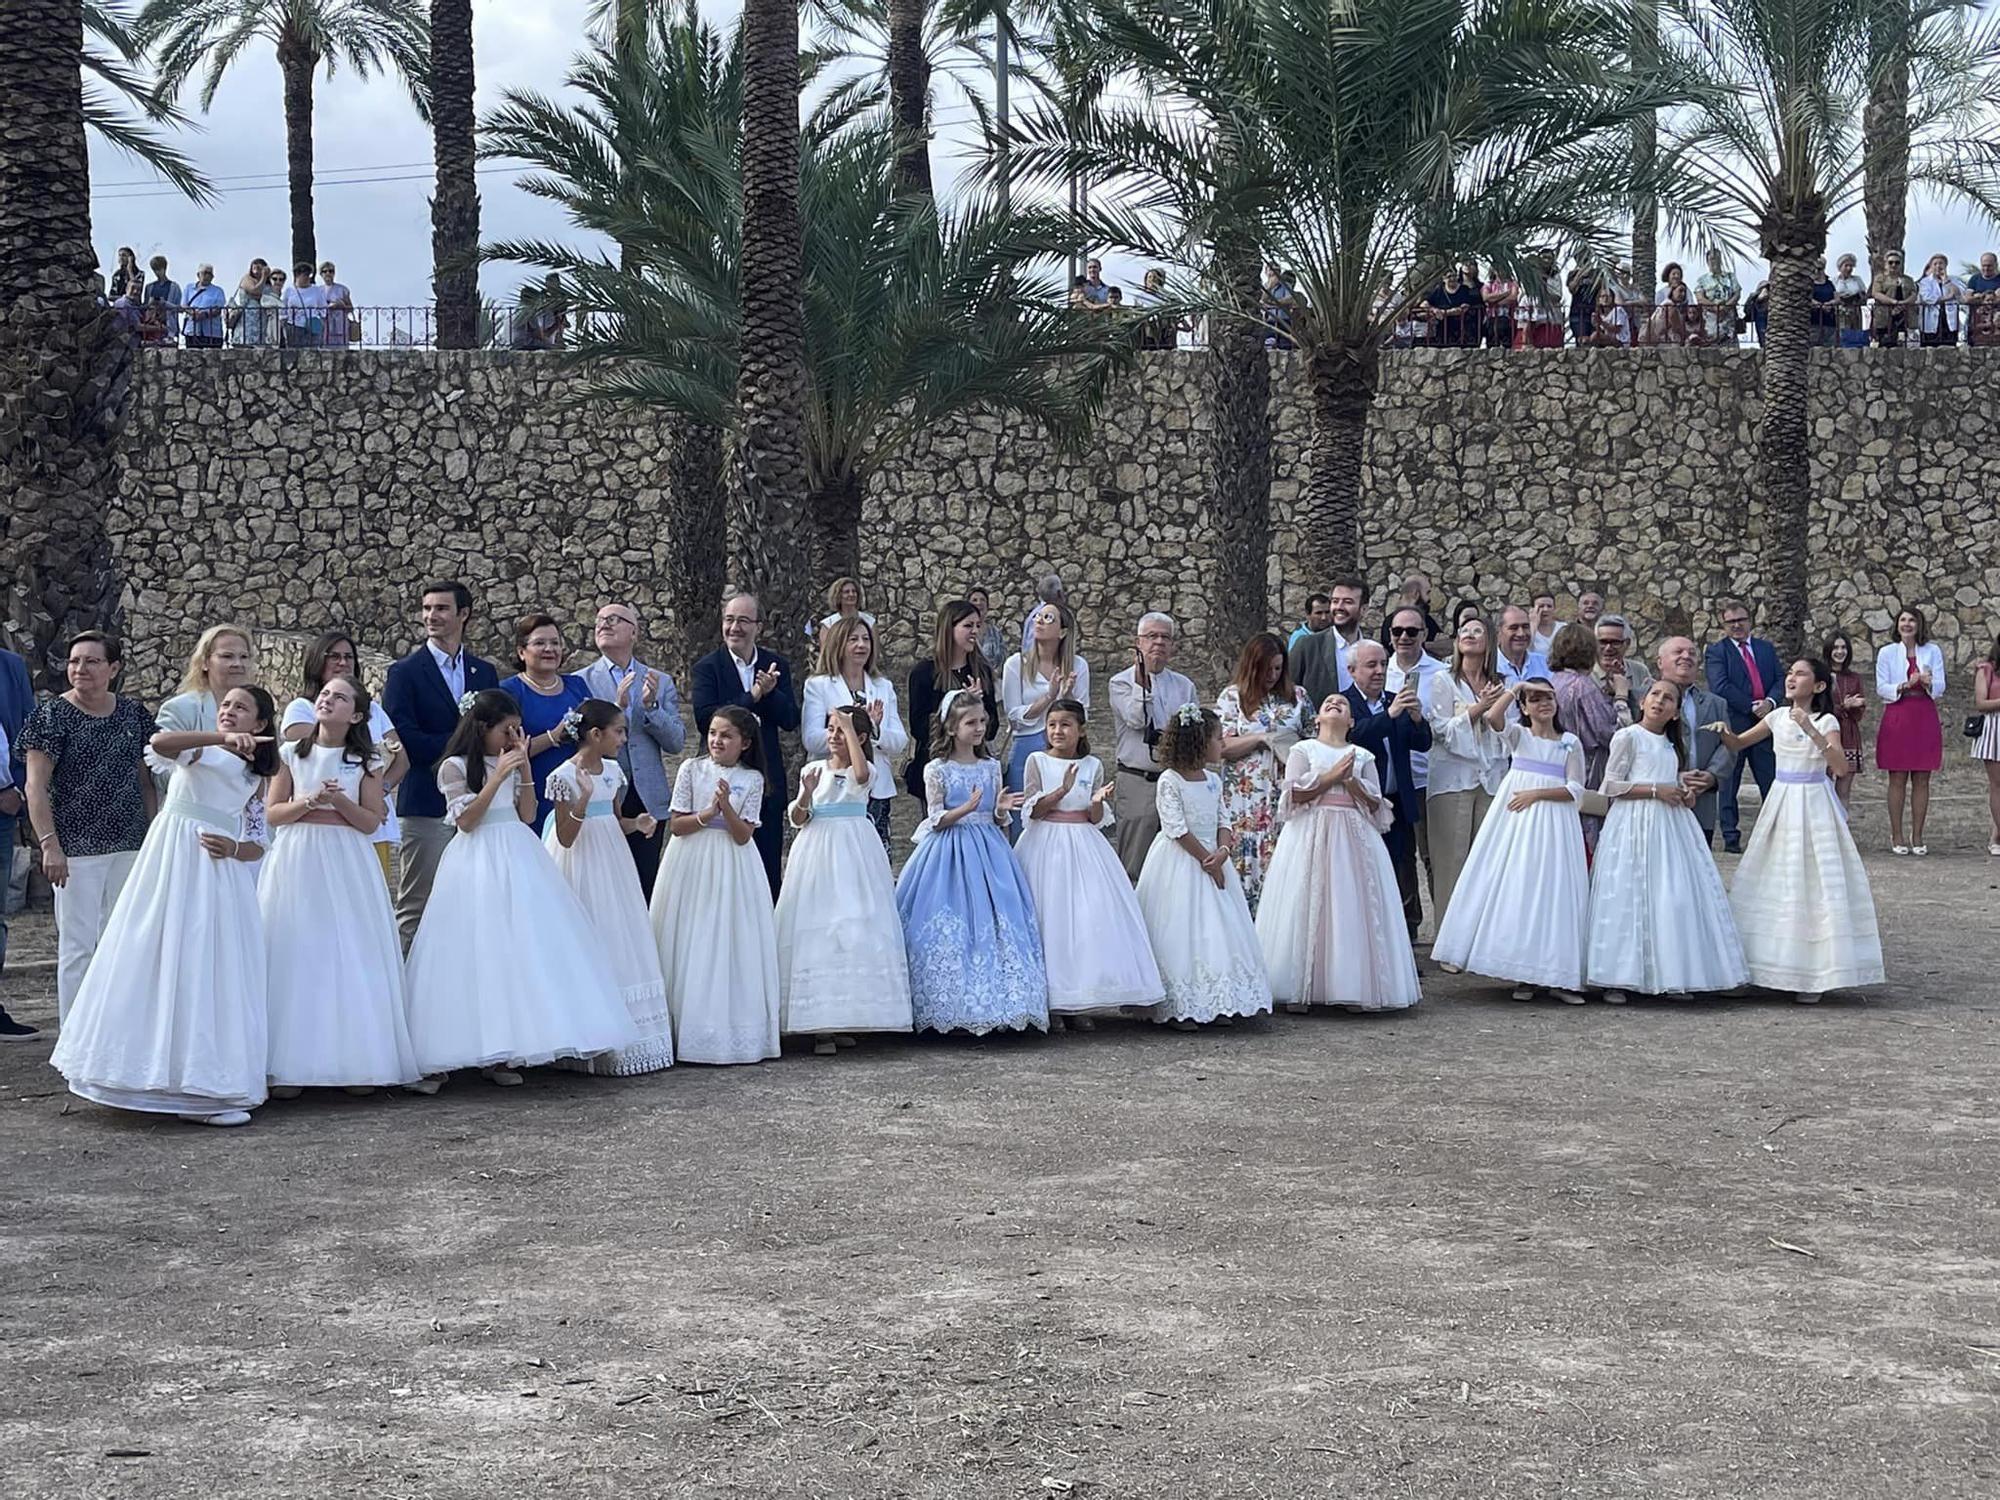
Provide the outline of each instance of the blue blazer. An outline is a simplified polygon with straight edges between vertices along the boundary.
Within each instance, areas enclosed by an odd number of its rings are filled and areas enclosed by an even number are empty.
[[[1351,686],[1344,691],[1353,711],[1354,723],[1350,733],[1350,742],[1369,751],[1380,764],[1393,768],[1396,789],[1391,798],[1397,824],[1413,828],[1423,817],[1423,798],[1415,786],[1410,760],[1411,751],[1426,752],[1432,747],[1432,730],[1422,715],[1391,716],[1386,710],[1372,713],[1359,689]]]
[[[26,719],[36,707],[32,685],[24,658],[10,650],[0,649],[0,730],[4,730],[8,742],[12,784],[25,798],[26,775],[24,753],[21,748],[21,732]]]
[[[426,643],[390,666],[383,689],[382,705],[395,727],[409,760],[409,768],[397,791],[397,810],[402,817],[442,818],[446,808],[435,777],[445,746],[463,715]],[[470,693],[498,687],[496,668],[467,651],[463,653],[466,692]]]
[[[697,733],[705,738],[711,720],[717,708],[734,704],[756,714],[761,727],[761,749],[765,761],[766,807],[780,807],[790,793],[780,740],[781,733],[798,731],[801,720],[789,660],[760,646],[753,661],[758,672],[775,664],[779,672],[777,687],[759,703],[742,686],[738,664],[725,646],[700,659],[694,666],[692,680],[692,704]]]
[[[1726,702],[1731,730],[1741,733],[1757,722],[1750,709],[1759,696],[1753,693],[1749,675],[1736,644],[1727,638],[1710,644],[1705,653],[1704,666],[1709,689]],[[1762,679],[1763,698],[1782,702],[1784,670],[1771,643],[1754,635],[1747,643]]]

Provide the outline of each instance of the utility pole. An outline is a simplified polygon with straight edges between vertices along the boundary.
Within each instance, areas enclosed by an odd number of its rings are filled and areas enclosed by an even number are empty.
[[[994,97],[995,101],[997,174],[1000,207],[1004,211],[1011,207],[1011,171],[1009,159],[1009,77],[1010,65],[1007,11],[1004,4],[996,8],[996,38],[994,52]]]

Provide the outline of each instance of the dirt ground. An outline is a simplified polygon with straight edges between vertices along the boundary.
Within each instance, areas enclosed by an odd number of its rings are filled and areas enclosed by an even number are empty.
[[[538,1071],[517,1091],[459,1078],[443,1094],[275,1103],[234,1133],[121,1116],[67,1098],[41,1044],[0,1049],[7,1182],[0,1224],[0,1495],[43,1497],[429,1496],[1120,1497],[1988,1497],[2000,1492],[1999,988],[1993,978],[2000,864],[1970,850],[1983,833],[1969,783],[1943,811],[1958,848],[1921,864],[1871,855],[1892,984],[1808,1010],[1769,998],[1573,1009],[1512,1003],[1490,985],[1426,971],[1426,1004],[1403,1017],[1289,1017],[1193,1036],[1117,1022],[1088,1037],[870,1041],[852,1054],[612,1081]],[[17,922],[7,1003],[33,1022],[53,1017],[47,917]]]

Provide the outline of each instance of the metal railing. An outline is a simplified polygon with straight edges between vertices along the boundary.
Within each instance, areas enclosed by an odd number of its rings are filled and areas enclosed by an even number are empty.
[[[325,311],[275,306],[228,306],[212,310],[143,303],[113,308],[139,349],[183,348],[220,350],[271,348],[332,353],[356,349],[431,350],[438,347],[438,315],[434,303],[403,306],[369,305]],[[553,309],[545,304],[483,304],[478,313],[474,348],[531,352],[560,351],[590,320],[610,315],[577,309]]]

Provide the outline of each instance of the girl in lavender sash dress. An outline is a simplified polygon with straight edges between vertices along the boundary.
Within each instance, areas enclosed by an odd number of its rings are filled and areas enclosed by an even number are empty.
[[[1709,726],[1736,752],[1769,738],[1775,747],[1776,777],[1736,870],[1730,896],[1753,984],[1790,992],[1799,1003],[1814,1003],[1824,991],[1882,983],[1884,967],[1871,888],[1830,779],[1848,769],[1832,704],[1832,672],[1823,662],[1808,658],[1793,663],[1784,682],[1789,709],[1772,713],[1739,736],[1723,725]]]
[[[1473,846],[1432,948],[1435,961],[1514,983],[1513,999],[1527,1001],[1541,988],[1566,1004],[1583,1005],[1586,925],[1591,890],[1579,809],[1587,761],[1580,739],[1561,728],[1555,688],[1550,680],[1531,676],[1503,695],[1486,716],[1512,756],[1511,766]],[[1507,710],[1518,701],[1521,721],[1506,723]]]

